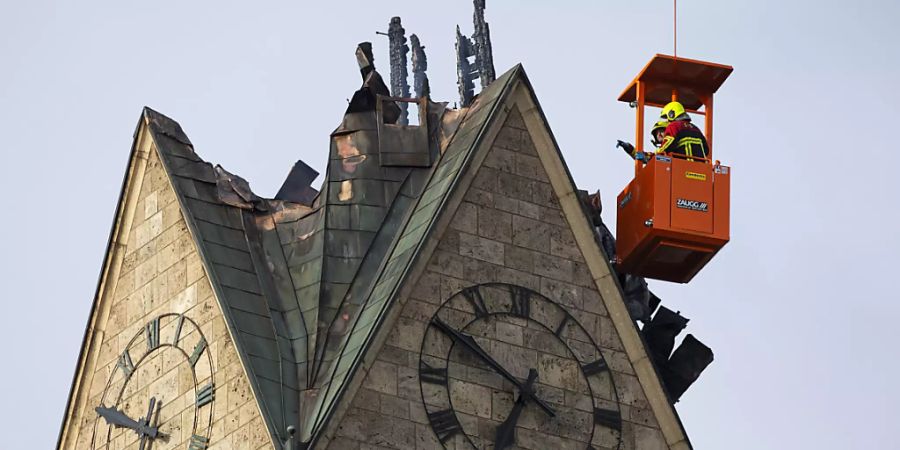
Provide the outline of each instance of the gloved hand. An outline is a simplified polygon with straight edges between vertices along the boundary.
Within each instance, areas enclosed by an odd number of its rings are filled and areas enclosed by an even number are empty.
[[[630,155],[634,154],[634,147],[631,143],[625,142],[621,140],[617,140],[617,147],[621,147],[624,151]]]
[[[634,155],[634,159],[646,163],[650,160],[649,159],[650,155],[648,153],[642,152],[636,152]]]

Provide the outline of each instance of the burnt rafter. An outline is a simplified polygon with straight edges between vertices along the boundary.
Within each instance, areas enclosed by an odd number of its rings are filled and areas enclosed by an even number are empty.
[[[408,54],[410,49],[407,43],[407,39],[405,35],[405,30],[402,26],[400,17],[393,17],[390,22],[387,33],[378,33],[383,35],[387,35],[389,40],[390,76],[390,83],[391,93],[392,97],[408,98],[410,95],[407,66]],[[408,105],[402,102],[399,106],[401,110],[399,119],[397,123],[401,125],[408,125]]]
[[[419,38],[415,33],[410,36],[410,41],[412,48],[412,64],[414,92],[416,97],[430,97],[430,88],[427,73],[427,58],[425,52],[425,47],[421,45]]]
[[[494,81],[496,77],[493,62],[492,49],[489,26],[485,20],[484,13],[486,6],[486,0],[474,0],[474,12],[473,16],[474,32],[471,38],[462,34],[458,25],[456,31],[457,72],[459,93],[462,106],[470,105],[474,97],[474,80],[478,79],[483,90]],[[474,61],[469,60],[474,56]]]
[[[479,72],[482,89],[493,82],[496,78],[493,62],[492,50],[489,26],[485,20],[484,13],[486,6],[486,0],[474,0],[475,11],[473,15],[474,29],[473,37],[476,66]]]

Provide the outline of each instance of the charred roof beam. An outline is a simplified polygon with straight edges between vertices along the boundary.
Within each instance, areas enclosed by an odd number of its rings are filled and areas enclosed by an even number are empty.
[[[458,25],[456,30],[457,38],[456,46],[458,83],[461,105],[464,107],[469,105],[474,97],[474,80],[479,79],[482,91],[496,79],[493,61],[489,27],[484,17],[485,0],[474,0],[475,11],[473,15],[474,32],[471,38],[462,34]],[[470,62],[470,57],[474,57],[474,62]]]
[[[419,38],[415,34],[411,34],[410,40],[412,47],[412,53],[411,57],[412,61],[413,80],[413,84],[416,97],[430,97],[430,87],[426,72],[427,70],[427,58],[424,49],[426,48],[421,45]]]
[[[402,26],[400,17],[393,17],[390,22],[387,33],[377,32],[379,34],[388,36],[389,41],[390,75],[390,79],[391,97],[397,97],[406,98],[410,97],[410,91],[408,82],[407,57],[410,49],[405,36],[405,30]],[[397,124],[404,125],[408,125],[409,121],[408,116],[408,105],[405,103],[400,103],[401,114]]]

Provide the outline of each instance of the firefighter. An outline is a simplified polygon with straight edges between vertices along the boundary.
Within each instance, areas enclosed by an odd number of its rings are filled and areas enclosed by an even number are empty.
[[[663,109],[660,116],[661,120],[669,121],[663,133],[663,139],[656,152],[670,154],[681,154],[687,156],[689,161],[694,159],[690,158],[694,156],[707,158],[709,146],[702,132],[693,124],[683,105],[676,100],[667,104]]]
[[[656,122],[651,130],[651,143],[658,149],[662,144],[664,136],[664,132],[669,123],[667,120],[660,120]],[[633,158],[645,162],[649,159],[649,154],[640,152],[637,152],[632,144],[619,140],[616,147],[620,147]]]
[[[651,142],[657,149],[661,146],[664,140],[665,130],[669,123],[668,120],[661,119],[655,123],[651,131]]]

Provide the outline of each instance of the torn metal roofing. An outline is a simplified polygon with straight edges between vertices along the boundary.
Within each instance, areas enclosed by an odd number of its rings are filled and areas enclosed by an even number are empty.
[[[393,98],[361,46],[358,52],[364,85],[354,94],[341,125],[332,133],[326,172],[319,192],[309,186],[316,173],[302,161],[294,167],[276,199],[264,199],[254,194],[245,180],[201,159],[178,123],[146,107],[143,116],[177,196],[246,369],[273,441],[284,442],[288,425],[297,428],[300,442],[309,442],[322,429],[392,301],[394,295],[471,152],[490,121],[498,100],[519,68],[513,69],[482,91],[469,108],[451,110],[426,98],[410,99]],[[420,126],[397,125],[402,100],[420,108]]]

